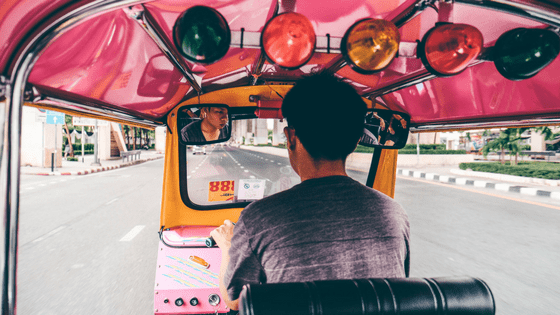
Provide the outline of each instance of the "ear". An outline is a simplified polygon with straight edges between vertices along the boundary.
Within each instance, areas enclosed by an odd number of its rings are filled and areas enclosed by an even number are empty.
[[[286,135],[288,149],[293,151],[296,147],[296,140],[295,129],[294,129],[290,127],[284,127],[284,131],[285,137]]]

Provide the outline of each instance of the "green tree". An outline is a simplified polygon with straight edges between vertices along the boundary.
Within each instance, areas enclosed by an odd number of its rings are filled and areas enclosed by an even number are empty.
[[[500,134],[497,138],[490,141],[482,148],[483,155],[486,157],[490,151],[501,151],[500,160],[501,164],[505,164],[505,150],[509,150],[510,157],[511,165],[516,165],[517,163],[519,153],[521,150],[519,143],[521,136],[528,128],[510,128],[500,132]],[[513,154],[515,154],[515,161],[511,161]]]
[[[74,131],[74,127],[72,123],[72,116],[68,115],[65,115],[65,121],[64,126],[66,131],[66,135],[68,142],[69,147],[69,151],[68,155],[72,157],[74,156],[74,152],[72,142],[72,137],[71,139],[70,133]]]

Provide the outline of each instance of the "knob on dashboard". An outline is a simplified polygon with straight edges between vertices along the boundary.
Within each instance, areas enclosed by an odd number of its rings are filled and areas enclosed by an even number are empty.
[[[180,306],[184,305],[184,300],[181,298],[177,298],[175,301],[175,305],[178,306]]]
[[[211,294],[208,299],[210,305],[213,306],[217,306],[219,304],[220,300],[220,299],[219,295],[215,294]]]
[[[199,302],[197,298],[195,297],[193,297],[190,301],[190,305],[195,306],[197,306]]]

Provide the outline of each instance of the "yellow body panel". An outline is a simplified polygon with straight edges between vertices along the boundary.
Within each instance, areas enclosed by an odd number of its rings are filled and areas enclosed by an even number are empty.
[[[160,221],[160,226],[166,228],[189,225],[207,226],[214,226],[221,225],[226,218],[236,222],[243,208],[236,208],[202,211],[189,208],[182,202],[180,191],[179,152],[179,140],[176,119],[179,107],[186,105],[194,105],[199,103],[198,98],[193,98],[178,105],[168,116],[167,124],[169,131],[167,135],[162,198],[162,205]],[[218,103],[225,104],[231,107],[255,106],[255,103],[249,102],[249,95],[258,95],[261,99],[270,100],[280,100],[279,94],[284,96],[292,86],[275,85],[277,86],[260,86],[235,88],[212,92],[200,96],[200,104]],[[385,150],[380,159],[380,166],[377,173],[374,188],[392,197],[394,193],[396,166],[396,150]],[[373,102],[365,100],[370,109]],[[379,104],[375,104],[375,108],[383,108]],[[384,163],[385,159],[389,163]]]

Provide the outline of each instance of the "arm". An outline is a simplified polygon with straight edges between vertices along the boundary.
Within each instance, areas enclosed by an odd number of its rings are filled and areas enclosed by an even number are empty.
[[[224,220],[224,224],[212,231],[210,234],[214,239],[221,250],[222,256],[220,271],[219,276],[219,287],[221,295],[224,301],[229,308],[233,310],[239,310],[239,299],[231,301],[227,291],[227,287],[224,282],[225,274],[230,260],[229,251],[231,247],[231,239],[233,235],[233,229],[234,227],[232,222],[228,220]]]

